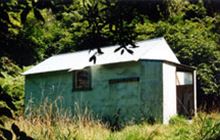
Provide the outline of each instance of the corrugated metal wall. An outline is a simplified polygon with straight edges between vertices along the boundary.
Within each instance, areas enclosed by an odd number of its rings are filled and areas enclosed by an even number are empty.
[[[40,74],[29,75],[25,77],[25,110],[26,114],[30,113],[30,109],[34,108],[36,112],[36,109],[43,109],[38,106],[44,107],[51,104],[56,105],[61,109],[70,110],[72,107],[72,93],[71,89],[72,81],[72,74],[65,71],[61,71],[59,72],[55,72]]]
[[[120,119],[121,121],[146,119],[153,118],[158,121],[162,121],[163,114],[162,87],[162,62],[156,61],[140,61],[136,62],[123,63],[101,66],[95,66],[91,68],[92,76],[92,89],[83,91],[72,91],[73,87],[73,74],[66,71],[41,74],[31,75],[26,77],[25,89],[26,95],[25,104],[27,109],[31,98],[34,105],[38,105],[42,103],[46,97],[50,98],[51,102],[55,101],[58,97],[62,97],[63,101],[62,107],[66,108],[71,108],[72,111],[76,113],[82,112],[86,107],[96,115],[112,117],[119,112]]]
[[[142,68],[141,69],[141,107],[142,113],[147,119],[152,117],[157,121],[158,121],[162,122],[163,108],[163,98],[162,77],[162,62],[156,61],[141,61]]]

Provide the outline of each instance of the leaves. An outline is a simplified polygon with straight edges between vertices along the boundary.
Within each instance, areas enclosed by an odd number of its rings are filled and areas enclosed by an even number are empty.
[[[26,20],[27,16],[29,13],[31,9],[32,8],[26,7],[28,8],[25,8],[22,12],[20,16],[22,24],[24,24]]]
[[[25,132],[21,131],[20,134],[20,139],[23,140],[33,140],[33,138],[29,136],[27,136]]]
[[[4,11],[1,11],[0,15],[2,19],[8,23],[10,23],[11,25],[11,21],[10,21],[8,13]]]
[[[124,52],[124,49],[121,50],[121,56]]]
[[[45,22],[45,21],[42,15],[38,9],[34,8],[34,14],[37,19],[41,21]]]
[[[91,56],[89,60],[89,62],[93,62],[95,65],[96,61],[96,54],[95,54]]]
[[[134,44],[134,42],[137,36],[135,33],[135,29],[134,22],[140,20],[139,15],[136,14],[135,10],[136,9],[131,6],[122,4],[121,2],[117,1],[115,2],[106,0],[104,1],[100,1],[102,2],[97,1],[94,3],[89,3],[89,4],[84,2],[84,4],[83,21],[84,21],[88,22],[88,26],[85,28],[90,31],[89,33],[91,37],[92,38],[96,38],[96,36],[106,36],[109,44],[118,44],[121,46],[126,46],[130,44]],[[97,40],[93,39],[91,45],[92,44],[96,45],[92,47],[101,47],[99,46],[98,45]],[[131,50],[127,52],[131,53]],[[122,53],[124,52],[123,50]]]
[[[123,54],[125,50],[130,54],[131,54],[135,53],[130,49],[129,49],[126,47],[119,47],[115,49],[114,52],[119,52],[117,51],[121,50],[121,56]]]
[[[0,125],[4,126],[4,124],[2,120],[0,120]]]
[[[13,116],[11,110],[5,107],[0,107],[0,116],[6,116],[12,119],[13,119]]]
[[[130,49],[126,49],[126,50],[128,53],[133,54],[134,52]]]
[[[11,127],[12,131],[13,131],[17,138],[17,139],[24,140],[32,140],[34,139],[28,136],[27,135],[25,132],[21,131],[20,130],[18,126],[17,125],[13,123]]]
[[[15,124],[13,123],[11,127],[11,128],[16,136],[19,137],[20,135],[20,131],[19,127]]]
[[[15,111],[17,111],[17,109],[13,103],[12,97],[9,95],[4,93],[0,93],[0,101],[4,101],[7,105],[9,107],[11,107],[9,108]]]
[[[104,54],[104,52],[100,49],[102,48],[97,48],[97,53],[100,54]]]
[[[13,136],[11,132],[9,130],[2,128],[0,128],[0,130],[1,130],[4,137],[8,140],[12,140]]]
[[[119,47],[115,49],[114,52],[117,52],[123,48],[121,47]]]

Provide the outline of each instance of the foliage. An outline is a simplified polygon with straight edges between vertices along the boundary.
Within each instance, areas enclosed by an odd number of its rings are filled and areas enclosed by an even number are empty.
[[[197,129],[200,131],[197,131],[196,135],[197,135],[195,139],[198,140],[202,139],[207,140],[216,140],[220,138],[220,123],[219,119],[218,121],[212,120],[214,119],[206,115],[199,113],[197,118],[195,120],[196,124],[195,122]]]
[[[22,46],[24,43],[19,44],[17,33],[18,29],[21,27],[21,23],[24,23],[29,12],[33,11],[35,17],[39,20],[44,21],[44,19],[41,14],[39,10],[41,1],[17,1],[13,0],[11,1],[0,1],[0,11],[1,9],[0,18],[0,44],[1,48],[0,53],[1,64],[0,67],[0,102],[0,118],[1,116],[0,123],[0,139],[13,139],[13,132],[16,139],[32,139],[31,137],[27,136],[25,132],[21,131],[16,124],[12,124],[10,129],[5,129],[3,119],[5,117],[9,119],[13,119],[13,115],[12,110],[17,112],[17,109],[13,102],[14,100],[18,100],[19,96],[23,95],[22,87],[23,89],[23,77],[17,77],[18,72],[20,68],[12,63],[7,57],[11,58],[23,65],[25,64],[22,59],[22,57],[17,57],[23,53],[19,54],[18,53],[20,50],[15,53],[16,48],[22,48],[22,52],[29,52],[25,46]],[[20,11],[20,20],[18,17]]]
[[[24,91],[23,90],[23,77],[18,73],[22,71],[21,70],[18,66],[13,63],[12,62],[12,61],[5,57],[1,57],[3,58],[0,58],[0,133],[0,138],[3,139],[3,137],[7,139],[11,139],[14,137],[18,139],[32,139],[31,137],[27,136],[25,132],[21,131],[19,127],[14,123],[11,126],[11,130],[9,129],[5,129],[5,125],[3,120],[14,119],[13,115],[15,111],[16,112],[21,111],[23,103],[22,99]],[[15,136],[12,135],[14,134]]]
[[[15,102],[16,108],[19,108],[17,109],[22,110],[23,105],[24,91],[24,77],[21,75],[22,69],[20,68],[12,62],[12,61],[5,57],[1,57],[3,58],[0,58],[0,86],[2,90],[2,92],[6,93],[15,99],[16,99]]]
[[[135,46],[135,41],[162,36],[167,40],[181,62],[196,68],[198,79],[198,93],[213,94],[220,95],[220,48],[219,44],[220,36],[220,18],[218,4],[213,1],[209,2],[200,0],[196,1],[178,0],[165,1],[167,0],[155,1],[116,1],[103,0],[99,1],[95,0],[75,0],[61,1],[53,0],[49,1],[39,0],[28,0],[16,1],[13,0],[9,1],[0,1],[0,35],[0,48],[1,63],[7,62],[7,68],[0,67],[1,75],[0,80],[2,89],[9,94],[16,94],[22,98],[23,94],[23,78],[17,73],[22,72],[21,66],[32,65],[54,54],[86,49],[97,49],[90,61],[96,62],[97,55],[104,54],[100,48],[102,46],[114,44],[122,45],[114,51],[117,53],[133,53],[132,49],[128,48],[127,45]],[[2,58],[3,56],[8,58]]]
[[[136,30],[139,34],[138,39],[141,40],[145,38],[152,38],[162,36],[164,36],[168,43],[176,54],[181,63],[189,65],[195,67],[197,70],[199,93],[212,94],[212,93],[219,94],[220,86],[218,79],[218,74],[220,73],[220,69],[219,65],[220,59],[219,43],[219,34],[216,30],[216,26],[219,21],[219,16],[211,17],[206,15],[206,10],[201,2],[196,4],[191,4],[186,1],[174,1],[170,7],[170,15],[168,19],[163,21],[163,20],[155,23],[146,19],[144,25],[138,24]]]
[[[72,35],[66,28],[62,26],[60,21],[57,21],[50,11],[46,10],[43,10],[42,13],[43,14],[46,20],[44,24],[45,25],[42,25],[36,20],[32,14],[29,15],[26,22],[27,23],[25,26],[19,33],[20,37],[25,39],[29,42],[33,42],[34,46],[29,46],[34,49],[34,52],[36,52],[35,56],[37,61],[40,61],[54,54],[56,54],[66,52],[71,50],[71,46],[75,43],[72,40]]]
[[[121,54],[122,54],[126,51],[131,54],[134,52],[126,46],[131,45],[132,47],[136,47],[134,41],[137,35],[134,31],[135,27],[135,23],[142,18],[136,14],[134,7],[129,6],[119,1],[114,2],[106,0],[101,0],[103,1],[87,1],[83,2],[83,10],[81,11],[82,17],[81,21],[85,23],[87,26],[86,25],[87,32],[80,37],[81,42],[78,46],[83,46],[90,49],[97,49],[97,52],[93,55],[89,61],[93,61],[95,64],[96,60],[96,56],[102,54],[104,54],[103,53],[100,48],[102,46],[113,44],[119,44],[120,46],[119,48],[114,51],[116,52],[120,50],[121,50]]]
[[[18,1],[12,0],[10,1],[0,1],[1,16],[0,17],[0,43],[1,47],[0,54],[2,56],[10,57],[8,58],[12,59],[19,64],[24,65],[29,65],[35,61],[31,56],[31,55],[35,55],[33,49],[28,47],[28,45],[32,44],[33,45],[31,42],[27,42],[26,39],[21,39],[18,34],[19,31],[22,27],[22,23],[24,23],[29,13],[33,12],[36,18],[43,21],[43,18],[39,10],[40,7],[38,6],[40,2],[38,1]],[[29,56],[29,59],[26,57],[25,56]],[[15,52],[14,50],[16,50],[16,54]]]
[[[177,125],[181,124],[181,125],[189,123],[187,122],[188,120],[183,116],[175,116],[173,117],[169,120],[169,124],[174,125],[176,125],[179,124]]]
[[[86,108],[82,111],[76,104],[76,114],[73,116],[69,115],[68,116],[69,112],[57,111],[54,114],[53,110],[54,106],[56,111],[56,102],[50,103],[46,101],[40,107],[33,110],[30,110],[29,114],[25,118],[21,117],[16,118],[14,121],[29,135],[36,139],[76,139],[82,140],[87,139],[101,139],[112,140],[116,139],[121,140],[131,140],[135,139],[158,140],[174,139],[189,140],[198,140],[202,139],[207,140],[214,140],[219,138],[220,130],[220,113],[215,113],[207,114],[199,112],[191,121],[181,116],[176,116],[170,119],[170,125],[165,125],[156,123],[152,125],[146,122],[142,122],[137,124],[130,122],[125,123],[123,128],[118,130],[112,131],[108,123],[104,122],[97,117],[93,116],[91,112]]]
[[[175,123],[168,125],[158,124],[150,125],[146,123],[138,124],[126,124],[124,128],[118,131],[111,131],[106,124],[99,120],[92,119],[89,113],[88,116],[81,116],[79,120],[79,118],[58,118],[54,121],[50,121],[54,118],[47,117],[43,119],[38,116],[33,117],[30,119],[25,119],[21,117],[16,119],[15,122],[19,124],[24,131],[29,135],[36,139],[49,139],[53,140],[58,139],[76,139],[82,140],[86,139],[109,140],[131,140],[135,139],[158,140],[165,140],[169,139],[176,140],[174,139],[189,140],[198,140],[203,139],[205,140],[218,139],[219,135],[220,125],[219,126],[220,115],[216,113],[209,115],[203,113],[199,113],[197,117],[193,118],[190,122],[181,117],[175,117]],[[64,114],[59,114],[62,116]],[[81,119],[86,118],[88,119]]]
[[[136,39],[141,40],[160,36],[164,36],[182,63],[198,68],[198,82],[199,92],[206,93],[217,93],[219,90],[219,82],[218,78],[219,72],[219,34],[218,30],[219,26],[219,15],[209,16],[209,10],[207,3],[201,1],[193,2],[174,0],[167,2],[163,1],[159,2],[151,2],[147,3],[141,2],[110,1],[106,0],[98,1],[91,0],[83,1],[79,0],[71,1],[67,4],[62,6],[56,1],[51,1],[44,3],[40,0],[35,2],[28,1],[21,4],[21,20],[25,25],[17,31],[17,35],[12,34],[10,39],[6,38],[4,42],[3,54],[12,59],[17,63],[23,65],[28,65],[48,57],[54,54],[84,49],[93,49],[98,48],[96,53],[91,57],[90,61],[96,62],[96,56],[103,53],[98,47],[113,44],[119,44],[122,46],[114,51],[120,51],[122,55],[125,51],[132,54],[134,52],[126,47],[129,44],[135,46],[134,42]],[[148,12],[144,9],[143,5],[151,5],[151,10],[154,14]],[[45,22],[43,25],[35,19],[40,19]],[[37,10],[41,10],[41,16],[37,16],[39,12],[33,12]],[[5,41],[13,43],[5,46]],[[50,8],[53,10],[46,10],[42,11],[43,8]],[[14,6],[17,4],[12,2],[9,6]],[[14,49],[22,51],[14,53]],[[156,17],[152,18],[155,14],[160,15]],[[157,10],[155,4],[159,6]],[[9,11],[5,11],[10,16]]]
[[[0,123],[0,139],[4,139],[4,138],[9,140],[13,139],[13,137],[19,140],[32,140],[32,138],[28,136],[27,136],[25,132],[20,130],[20,129],[14,122],[11,126],[11,130],[5,128],[5,123],[3,121],[3,117],[7,117],[6,121],[7,120],[8,122],[8,119],[14,119],[12,111],[17,111],[17,108],[14,106],[13,101],[14,99],[9,95],[5,93],[1,90],[0,91],[0,99],[1,103],[5,103],[5,105],[3,104],[0,105],[0,111],[1,109],[0,118],[1,116]],[[12,135],[14,134],[15,136]]]

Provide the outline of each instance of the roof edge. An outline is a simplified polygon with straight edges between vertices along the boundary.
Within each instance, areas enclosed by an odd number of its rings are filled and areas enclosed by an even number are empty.
[[[181,69],[187,71],[192,71],[197,69],[194,67],[183,64],[180,64],[173,62],[165,60],[155,60],[151,59],[153,60],[147,59],[140,59],[140,61],[156,61],[165,63],[170,64],[176,66],[177,66],[178,69]]]
[[[21,73],[21,75],[25,76],[30,75],[41,74],[53,72],[57,72],[64,71],[68,71],[70,69],[63,69],[59,70],[54,70],[41,72],[29,73],[23,72],[25,73]]]
[[[105,64],[101,64],[89,66],[86,67],[90,67],[97,66],[104,65],[102,66],[106,65],[110,65],[124,63],[132,62],[145,61],[152,61],[161,62],[173,65],[177,67],[178,70],[179,68],[179,71],[188,71],[190,72],[196,70],[196,68],[192,67],[187,65],[181,64],[176,63],[165,60],[155,60],[151,59],[153,60],[147,59],[140,59],[136,61],[133,60],[121,62],[113,63]],[[27,76],[27,75],[42,74],[50,72],[57,72],[64,71],[71,72],[75,70],[73,69],[64,69],[62,70],[46,71],[45,72],[33,73],[27,73],[29,74],[22,73],[22,75]],[[81,69],[87,68],[85,67]],[[77,70],[79,70],[78,68]]]

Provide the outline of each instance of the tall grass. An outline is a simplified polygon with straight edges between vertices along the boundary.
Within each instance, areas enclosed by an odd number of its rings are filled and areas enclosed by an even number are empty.
[[[68,113],[61,113],[58,111],[54,112],[53,105],[43,105],[30,114],[32,115],[25,118],[21,116],[16,119],[15,122],[24,131],[29,135],[38,140],[216,140],[220,139],[220,114],[216,113],[207,114],[203,113],[200,113],[190,121],[187,120],[183,117],[177,116],[171,119],[169,125],[157,124],[151,125],[146,122],[139,124],[128,124],[122,129],[118,131],[113,131],[109,128],[108,124],[104,123],[100,120],[94,118],[91,112],[87,109],[77,111],[76,115],[72,116],[68,115]],[[38,112],[41,115],[37,115]]]

